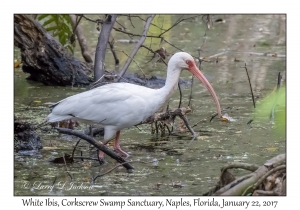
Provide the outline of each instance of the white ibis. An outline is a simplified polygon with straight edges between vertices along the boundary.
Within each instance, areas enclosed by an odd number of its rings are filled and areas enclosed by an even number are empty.
[[[104,144],[106,144],[115,134],[114,149],[124,157],[128,157],[129,155],[121,149],[119,143],[120,131],[125,128],[128,128],[145,120],[152,115],[170,98],[172,94],[177,88],[179,76],[182,70],[188,70],[200,80],[208,90],[212,96],[217,106],[218,115],[221,117],[221,110],[219,102],[215,92],[210,84],[205,77],[197,67],[192,56],[184,52],[178,52],[172,56],[168,63],[167,76],[165,86],[159,89],[153,89],[128,83],[112,83],[81,93],[69,97],[60,101],[53,105],[52,113],[49,114],[46,118],[48,122],[55,122],[74,118],[89,124],[98,124],[104,127]],[[103,158],[104,153],[100,153],[99,158]]]

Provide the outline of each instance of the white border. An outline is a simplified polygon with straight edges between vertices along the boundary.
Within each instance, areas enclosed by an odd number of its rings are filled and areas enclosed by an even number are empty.
[[[13,71],[12,67],[13,59],[13,13],[110,13],[160,13],[164,14],[169,13],[204,13],[208,14],[223,13],[246,13],[250,14],[255,13],[287,13],[287,68],[290,68],[287,72],[287,122],[288,168],[287,183],[288,197],[218,197],[215,199],[237,200],[242,201],[246,200],[255,201],[274,200],[280,202],[275,209],[283,209],[287,207],[299,207],[298,203],[299,201],[298,194],[299,180],[295,178],[299,176],[299,172],[298,158],[295,154],[299,153],[297,145],[300,140],[296,132],[299,127],[298,123],[299,119],[298,114],[300,90],[297,86],[299,83],[299,65],[297,61],[299,60],[299,26],[300,18],[297,4],[293,4],[294,1],[286,2],[270,0],[260,1],[255,0],[247,1],[227,1],[221,0],[207,1],[203,0],[191,1],[172,1],[168,0],[160,1],[132,1],[124,0],[102,1],[36,1],[28,0],[23,1],[17,0],[18,1],[1,2],[1,49],[1,95],[2,99],[1,114],[2,117],[1,122],[1,151],[2,167],[1,174],[0,206],[13,207],[23,207],[22,198],[30,198],[28,197],[13,197],[13,137]],[[130,199],[143,200],[145,197],[105,197],[108,200],[125,200]],[[149,200],[161,200],[165,202],[166,199],[172,197],[146,197]],[[104,197],[78,197],[81,200],[98,200]],[[75,197],[51,197],[59,202],[63,199],[67,198],[71,200]],[[183,198],[192,201],[195,197],[185,197]],[[48,197],[34,197],[34,199],[45,199]],[[180,197],[173,197],[173,199],[180,200]],[[205,196],[200,199],[208,199]],[[210,207],[211,209],[220,207]],[[128,206],[126,209],[133,208]],[[74,207],[65,207],[69,209]]]

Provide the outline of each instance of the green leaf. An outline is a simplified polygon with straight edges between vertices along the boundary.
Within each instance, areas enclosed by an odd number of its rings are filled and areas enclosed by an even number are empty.
[[[39,15],[38,18],[39,21],[45,18],[51,16],[48,14],[42,14],[44,15]]]
[[[44,22],[43,25],[44,27],[55,21],[55,19],[54,18],[50,18],[50,19]]]
[[[45,30],[48,31],[53,31],[57,29],[57,26],[53,26],[51,27],[46,27]],[[57,35],[54,35],[54,32],[53,35],[55,36]]]
[[[257,106],[257,108],[255,111],[255,118],[270,119],[274,117],[275,127],[276,132],[281,134],[285,133],[286,123],[286,90],[283,86],[277,91],[275,91],[262,100]]]
[[[65,14],[60,15],[52,14],[51,15],[47,14],[42,14],[44,15],[39,15],[38,20],[43,21],[41,20],[45,21],[42,23],[45,28],[48,32],[51,31],[53,36],[58,38],[58,39],[62,45],[66,47],[69,51],[73,53],[74,51],[74,45],[69,44],[70,42],[70,38],[73,32],[73,24],[69,15]]]

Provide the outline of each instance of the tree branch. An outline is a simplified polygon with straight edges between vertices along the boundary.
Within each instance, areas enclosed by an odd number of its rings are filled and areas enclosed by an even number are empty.
[[[80,18],[77,23],[76,19],[76,15],[73,15],[71,14],[69,15],[73,23],[75,31],[75,33],[78,39],[79,44],[81,49],[82,55],[86,62],[90,63],[94,62],[93,61],[88,51],[88,48],[86,38],[84,36],[81,26],[79,24]],[[82,17],[83,16],[79,17],[82,18]]]
[[[124,163],[127,162],[120,156],[112,151],[107,147],[100,142],[99,142],[95,140],[91,137],[84,134],[70,129],[64,128],[55,128],[61,133],[67,134],[69,135],[73,135],[85,140],[89,143],[96,147],[98,149],[102,151],[106,154],[120,163],[127,169],[133,169],[135,168],[128,163]]]
[[[147,33],[149,28],[152,21],[155,16],[156,15],[152,15],[150,16],[149,16],[146,23],[143,31],[142,36],[138,43],[137,43],[135,47],[131,53],[129,58],[128,58],[121,71],[117,80],[118,81],[122,78],[129,66],[132,61],[133,57],[135,56],[137,52],[144,42],[147,36]]]

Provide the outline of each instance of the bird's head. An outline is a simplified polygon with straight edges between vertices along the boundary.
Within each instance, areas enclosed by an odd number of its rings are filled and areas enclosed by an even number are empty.
[[[169,66],[170,64],[174,64],[176,65],[176,69],[185,70],[189,70],[191,67],[196,66],[195,62],[192,56],[189,54],[185,52],[178,52],[173,55],[169,61]]]
[[[197,66],[192,56],[189,54],[185,52],[178,52],[173,55],[169,61],[169,65],[175,65],[175,69],[186,70],[187,70],[197,77],[203,84],[205,86],[212,96],[217,106],[218,114],[220,118],[222,115],[220,105],[218,99],[214,90],[211,85]]]

